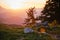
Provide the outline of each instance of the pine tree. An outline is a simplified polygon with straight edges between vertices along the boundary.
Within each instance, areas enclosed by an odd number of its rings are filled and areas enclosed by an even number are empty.
[[[35,23],[34,12],[35,7],[28,9],[27,14],[27,18],[25,19],[26,21],[24,22],[28,25],[33,25]]]
[[[46,4],[42,12],[42,15],[45,15],[43,16],[44,20],[46,20],[50,22],[54,21],[55,19],[59,24],[60,22],[60,17],[59,19],[60,15],[58,8],[59,10],[59,0],[48,0],[46,3]]]

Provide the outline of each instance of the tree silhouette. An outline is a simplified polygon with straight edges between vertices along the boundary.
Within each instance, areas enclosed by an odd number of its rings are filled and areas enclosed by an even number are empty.
[[[59,0],[48,0],[46,3],[46,4],[42,12],[42,15],[45,15],[43,16],[44,20],[46,20],[50,22],[54,21],[55,19],[59,24],[60,22],[60,17],[59,19],[60,15],[58,8],[59,10]]]
[[[35,7],[28,9],[27,14],[27,18],[25,19],[25,23],[28,25],[33,25],[35,23],[34,12]]]

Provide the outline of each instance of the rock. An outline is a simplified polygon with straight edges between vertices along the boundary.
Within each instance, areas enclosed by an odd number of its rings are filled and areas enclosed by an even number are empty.
[[[27,27],[25,28],[24,29],[24,33],[30,33],[34,31],[30,28],[28,27]]]

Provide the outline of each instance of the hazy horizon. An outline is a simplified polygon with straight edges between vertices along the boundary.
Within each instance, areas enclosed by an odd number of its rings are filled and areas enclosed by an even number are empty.
[[[37,0],[39,1],[35,0],[0,0],[0,23],[13,24],[20,24],[24,23],[24,20],[27,16],[26,11],[30,8],[35,6],[36,8],[36,13],[37,13],[39,14],[35,14],[35,16],[40,14],[41,12],[41,11],[45,5],[45,4],[47,0]]]
[[[27,17],[27,13],[25,12],[29,9],[21,9],[17,11],[15,10],[10,10],[0,7],[0,23],[11,24],[20,24],[24,23],[25,18]],[[42,9],[36,9],[36,12],[39,13],[35,15],[41,14],[40,13]]]

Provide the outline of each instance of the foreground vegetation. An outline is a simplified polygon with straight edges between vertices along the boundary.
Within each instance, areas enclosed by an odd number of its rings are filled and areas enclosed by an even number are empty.
[[[0,40],[59,40],[57,39],[52,36],[53,34],[58,35],[60,35],[60,27],[58,28],[59,27],[55,28],[51,28],[47,29],[47,33],[39,33],[39,34],[35,32],[31,33],[24,33],[23,29],[25,28],[22,28],[16,27],[17,28],[13,27],[9,26],[11,27],[9,27],[5,25],[0,25]]]

